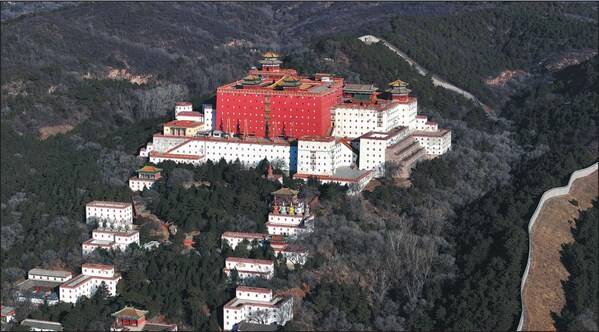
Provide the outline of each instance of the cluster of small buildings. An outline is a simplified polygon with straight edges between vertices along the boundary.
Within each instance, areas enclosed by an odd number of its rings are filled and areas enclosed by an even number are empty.
[[[92,238],[82,243],[82,249],[83,255],[87,255],[96,249],[117,250],[123,251],[132,243],[140,244],[139,231],[134,228],[133,221],[133,203],[102,201],[92,201],[86,205],[86,219],[87,223],[97,223],[99,227],[92,231]]]
[[[371,84],[346,84],[343,79],[326,74],[318,73],[310,77],[298,75],[295,69],[281,69],[277,53],[266,52],[260,69],[252,68],[246,77],[218,88],[216,96],[216,109],[211,105],[203,105],[203,113],[193,111],[191,103],[177,103],[175,107],[175,120],[164,124],[162,133],[154,134],[152,141],[140,150],[140,155],[155,163],[167,160],[183,163],[200,164],[210,160],[238,161],[251,167],[265,159],[279,164],[297,179],[314,178],[324,183],[333,182],[349,185],[353,193],[362,190],[371,179],[385,176],[385,163],[393,163],[406,170],[419,160],[438,156],[451,149],[451,132],[417,113],[417,99],[411,95],[406,83],[399,80],[389,83],[389,88],[383,91]]]
[[[74,276],[70,271],[35,268],[28,271],[28,278],[16,285],[17,292],[16,301],[21,302],[28,302],[35,305],[47,304],[54,305],[60,302],[75,303],[83,297],[92,297],[100,287],[104,286],[109,296],[117,296],[117,284],[121,280],[121,276],[112,265],[87,263],[81,266],[81,274]],[[92,201],[86,205],[86,223],[98,223],[98,228],[92,231],[92,238],[82,243],[82,252],[84,256],[99,248],[110,250],[123,251],[132,243],[140,244],[139,233],[133,225],[134,213],[132,203],[101,201]],[[127,314],[132,312],[132,308],[126,308],[114,314],[115,322],[112,331],[139,331],[146,330],[177,331],[177,326],[172,324],[150,323],[145,321],[146,311],[136,310],[137,318],[124,318]],[[20,323],[31,330],[48,331],[63,331],[61,323],[32,319],[25,319]],[[2,306],[2,325],[7,324],[14,320],[15,312],[14,308]]]
[[[233,250],[241,245],[247,245],[249,250],[252,244],[257,243],[262,246],[270,245],[275,255],[281,254],[286,260],[289,267],[305,264],[308,256],[308,251],[300,246],[288,243],[290,239],[296,239],[299,235],[312,232],[314,228],[314,215],[311,211],[317,199],[313,199],[309,202],[298,197],[298,191],[287,188],[282,188],[272,193],[273,199],[266,226],[269,233],[231,232],[224,232],[221,237],[222,246],[226,245]],[[271,289],[239,286],[236,291],[236,297],[225,305],[223,311],[223,329],[228,330],[245,326],[249,330],[258,327],[284,325],[293,318],[293,298],[289,296],[274,296]],[[270,279],[274,276],[274,261],[270,260],[235,257],[227,257],[225,261],[224,273],[229,277],[235,270],[239,279],[257,278]]]

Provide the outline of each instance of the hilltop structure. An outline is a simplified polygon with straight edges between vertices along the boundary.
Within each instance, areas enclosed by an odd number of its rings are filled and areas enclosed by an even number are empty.
[[[191,103],[177,103],[175,111],[176,120],[165,123],[162,133],[155,134],[152,141],[140,150],[140,157],[149,157],[151,162],[157,163],[167,160],[198,165],[209,160],[217,161],[222,158],[229,162],[239,160],[243,165],[254,166],[265,158],[299,179],[314,178],[324,183],[334,182],[350,186],[352,192],[361,191],[372,178],[385,176],[387,163],[397,164],[404,175],[418,159],[439,157],[451,148],[451,131],[439,128],[438,124],[418,114],[417,99],[411,95],[407,83],[399,80],[389,83],[389,87],[383,91],[372,84],[346,84],[342,78],[322,73],[306,76],[299,75],[295,69],[282,69],[278,53],[266,52],[260,62],[261,68],[251,68],[244,78],[219,87],[216,94],[216,109],[211,105],[203,105],[203,113],[195,112]]]

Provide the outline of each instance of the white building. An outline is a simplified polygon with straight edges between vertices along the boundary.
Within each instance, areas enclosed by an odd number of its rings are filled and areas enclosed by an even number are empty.
[[[437,156],[441,155],[445,153],[451,149],[451,142],[452,136],[450,131],[446,129],[440,129],[435,131],[421,130],[415,131],[412,135],[425,150],[427,154],[433,156]]]
[[[223,312],[223,330],[229,330],[233,329],[234,325],[243,321],[261,324],[270,324],[275,323],[282,326],[293,319],[293,297],[274,296],[271,289],[240,286],[236,288],[236,297],[224,305]]]
[[[204,115],[199,112],[195,112],[183,111],[178,113],[177,112],[175,119],[179,121],[190,121],[194,122],[203,123],[204,121]]]
[[[269,235],[280,235],[294,237],[300,234],[305,233],[312,232],[314,228],[314,215],[283,215],[270,213],[266,225]]]
[[[248,249],[250,249],[253,241],[261,242],[267,239],[267,234],[259,233],[237,232],[224,232],[221,237],[222,244],[227,243],[229,247],[233,250],[235,250],[236,246],[244,241],[248,241]]]
[[[310,210],[310,205],[304,200],[298,197],[299,192],[289,188],[282,188],[271,193],[273,196],[273,201],[271,205],[271,210],[268,216],[268,221],[266,224],[269,235],[278,235],[294,237],[299,234],[312,232],[314,228],[314,216]]]
[[[416,98],[409,98],[405,101],[393,100],[386,100],[378,99],[376,104],[366,103],[367,104],[353,103],[348,103],[340,104],[332,109],[334,124],[333,136],[355,138],[359,137],[369,132],[387,132],[393,128],[401,126],[406,127],[414,127],[417,114],[417,102]]]
[[[133,224],[133,208],[132,203],[104,201],[93,201],[86,204],[86,219],[88,223],[95,220],[95,221],[104,222],[115,226]]]
[[[269,260],[254,259],[246,258],[232,257],[228,257],[225,261],[224,273],[229,276],[234,269],[237,270],[238,275],[240,279],[253,278],[258,278],[271,279],[274,275],[274,262]]]
[[[51,270],[35,268],[28,271],[28,279],[31,280],[49,281],[56,282],[66,282],[72,278],[72,273],[68,271],[60,270]]]
[[[115,273],[114,266],[101,264],[82,264],[82,274],[60,285],[59,294],[61,302],[74,303],[82,296],[91,297],[96,291],[101,284],[105,284],[110,296],[116,296],[116,287],[121,277],[119,273]]]
[[[368,170],[361,170],[357,167],[358,153],[347,139],[337,139],[333,137],[322,137],[306,136],[298,140],[297,172],[293,178],[305,180],[313,178],[323,183],[334,182],[344,185],[350,186],[350,193],[360,192],[373,177],[373,173]]]
[[[215,112],[211,105],[203,105],[204,128],[193,135],[185,137],[180,136],[156,134],[146,147],[140,149],[140,157],[149,157],[150,161],[156,163],[168,160],[199,165],[208,161],[218,162],[221,158],[229,162],[238,160],[245,166],[255,166],[264,159],[280,164],[280,168],[292,172],[295,179],[307,180],[313,178],[322,183],[333,182],[350,186],[350,194],[360,192],[373,178],[384,176],[386,162],[397,162],[404,171],[426,156],[433,157],[443,154],[451,148],[451,131],[439,129],[438,124],[417,113],[418,107],[417,99],[411,96],[406,82],[397,80],[388,84],[391,88],[384,92],[392,97],[384,99],[377,97],[382,94],[375,85],[359,84],[344,84],[342,102],[331,109],[332,137],[306,136],[296,141],[292,140],[249,137],[230,137],[226,134],[214,131]],[[200,113],[193,112],[190,103],[177,103],[175,114],[178,120],[197,121]]]
[[[203,110],[204,126],[204,130],[206,130],[210,131],[216,129],[216,122],[215,124],[216,119],[212,105],[208,104],[204,104],[203,106],[202,104]]]
[[[101,248],[108,250],[117,250],[124,251],[132,243],[140,244],[139,237],[139,231],[132,229],[132,224],[128,225],[129,229],[120,230],[116,230],[108,228],[98,228],[92,231],[92,238],[82,243],[82,251],[83,255],[88,255],[96,249]]]
[[[149,165],[147,165],[137,170],[138,176],[129,178],[129,186],[132,191],[141,191],[151,188],[155,182],[161,178],[161,173],[162,169]]]
[[[140,150],[140,156],[147,153],[150,158],[150,162],[157,163],[167,160],[171,160],[181,163],[189,163],[198,165],[210,160],[217,163],[221,158],[232,163],[238,159],[244,166],[255,166],[264,159],[280,164],[281,168],[287,170],[294,169],[296,162],[295,152],[289,141],[277,139],[273,141],[268,139],[251,137],[243,138],[207,136],[189,137],[155,134],[152,143],[152,151],[148,152],[149,148]]]

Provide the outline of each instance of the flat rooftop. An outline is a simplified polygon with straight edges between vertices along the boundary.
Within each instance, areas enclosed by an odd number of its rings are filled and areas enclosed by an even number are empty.
[[[72,273],[68,271],[60,270],[53,270],[45,269],[35,268],[28,271],[28,274],[33,275],[37,275],[53,277],[67,277],[72,275]]]
[[[446,129],[440,129],[436,131],[416,131],[412,133],[412,136],[418,137],[416,136],[427,137],[442,137],[450,133],[450,130]]]
[[[115,208],[120,209],[125,208],[132,207],[131,203],[122,202],[108,201],[93,201],[86,204],[86,207],[90,207],[111,208]]]
[[[352,93],[371,93],[375,92],[379,89],[378,88],[372,84],[358,84],[348,83],[343,87],[343,91],[345,92]]]
[[[280,93],[293,95],[296,94],[323,95],[336,91],[342,87],[342,79],[335,78],[325,81],[313,79],[303,76],[297,76],[295,70],[287,70],[283,69],[278,72],[267,72],[259,70],[251,70],[250,75],[257,74],[254,76],[263,75],[273,75],[284,76],[279,79],[262,79],[259,84],[249,85],[243,85],[244,78],[222,86],[217,89],[218,92],[224,91],[239,92],[250,91],[253,93],[280,94]],[[297,87],[285,87],[285,78],[293,77],[297,78]]]
[[[27,291],[33,289],[45,289],[52,290],[61,285],[63,283],[59,281],[52,281],[38,280],[28,279],[16,285],[16,288],[20,291]]]
[[[395,100],[381,99],[377,99],[375,103],[365,101],[363,102],[356,102],[351,99],[345,99],[340,103],[332,107],[332,109],[344,109],[342,108],[351,109],[361,109],[367,111],[385,111],[402,104],[409,104],[415,102],[417,98],[409,97],[406,102]]]
[[[48,321],[31,319],[26,319],[21,322],[21,325],[29,327],[39,329],[37,330],[58,331],[63,331],[63,327],[61,323],[57,322]]]
[[[83,242],[83,244],[99,246],[106,247],[108,247],[114,244],[116,242],[107,240],[93,239],[93,238]]]
[[[273,298],[269,301],[261,301],[242,299],[236,297],[224,305],[225,308],[231,308],[236,309],[242,306],[247,305],[262,307],[278,307],[283,303],[289,298],[277,297],[279,296]]]

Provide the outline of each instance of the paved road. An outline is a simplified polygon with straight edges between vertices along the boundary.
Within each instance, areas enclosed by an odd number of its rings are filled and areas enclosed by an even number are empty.
[[[412,66],[421,76],[426,76],[430,71],[420,65],[406,54],[390,43],[383,39],[372,35],[367,35],[357,38],[369,45],[373,43],[382,42],[385,46],[398,55]],[[462,95],[466,98],[481,106],[490,116],[494,116],[494,111],[488,106],[483,103],[475,96],[471,93],[450,83],[446,80],[435,74],[431,73],[432,83],[436,86],[440,86],[451,91]]]

